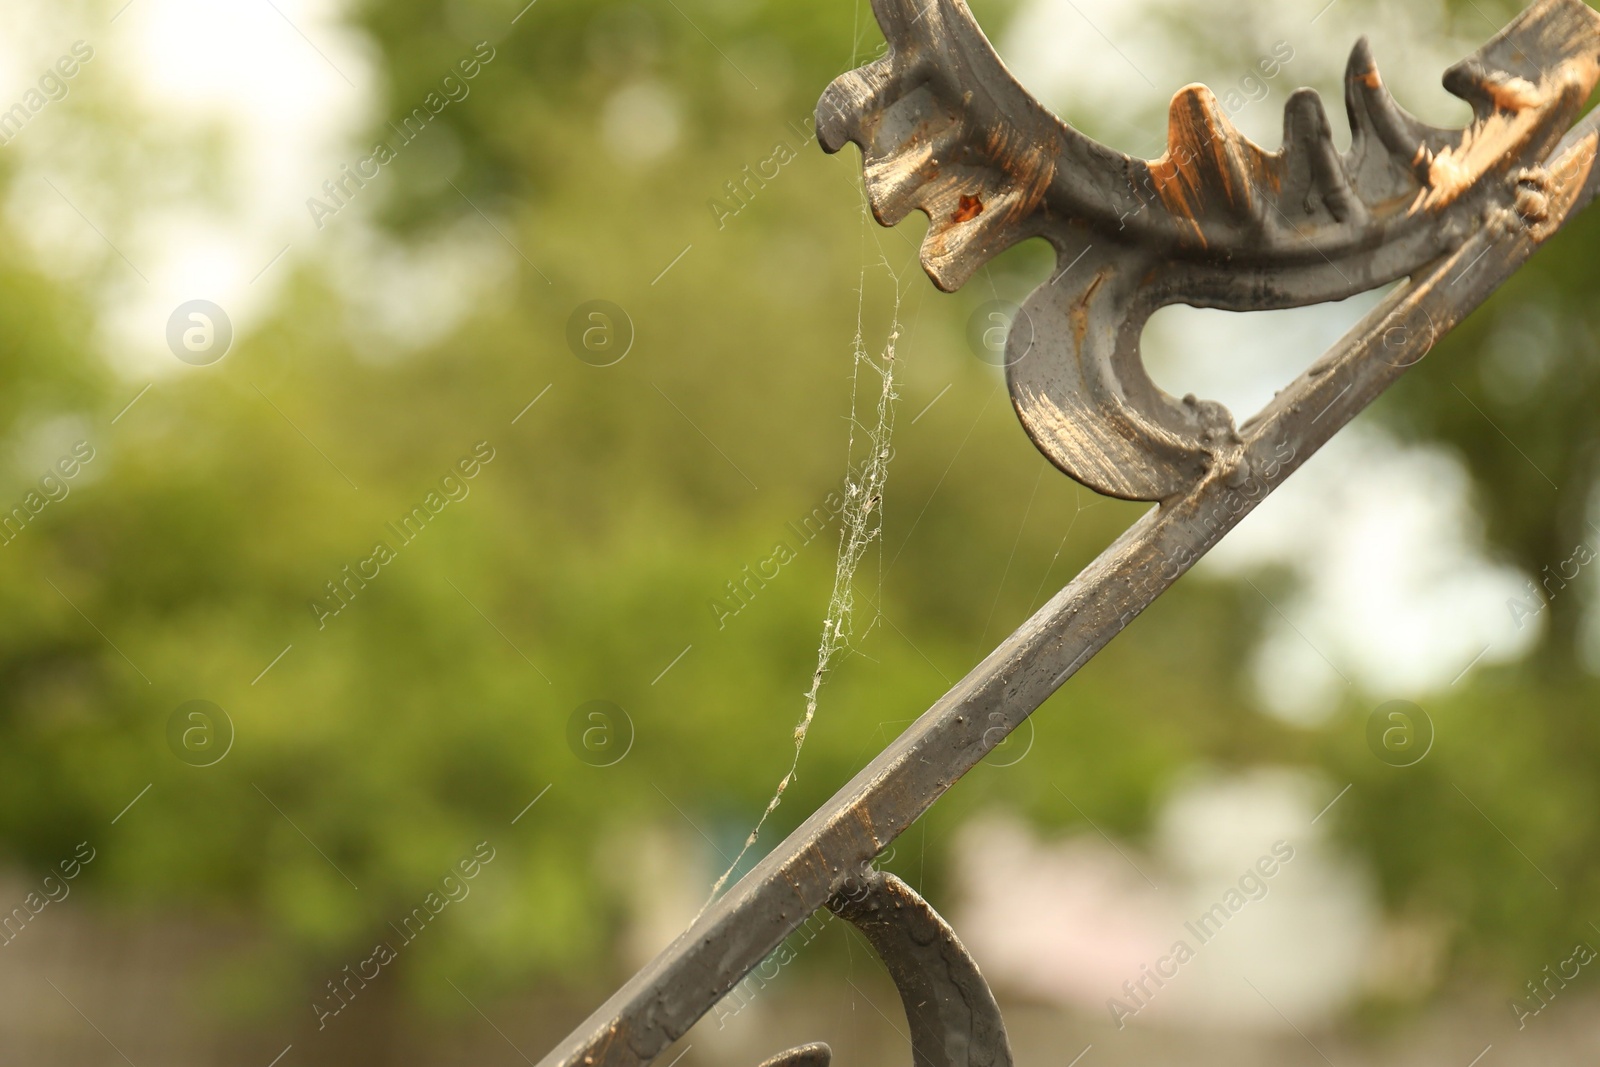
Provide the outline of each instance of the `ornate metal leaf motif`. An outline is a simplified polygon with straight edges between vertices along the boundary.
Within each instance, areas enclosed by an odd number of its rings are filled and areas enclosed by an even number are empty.
[[[887,55],[834,81],[818,105],[818,135],[829,152],[853,142],[861,148],[869,200],[880,223],[893,225],[917,208],[931,219],[921,261],[937,286],[952,292],[991,258],[1023,239],[1042,235],[1057,248],[1059,274],[1027,301],[1034,343],[1007,371],[1013,403],[1033,441],[1061,469],[1100,493],[1160,501],[1187,491],[1240,445],[1232,417],[1220,404],[1167,395],[1151,382],[1140,360],[1139,337],[1148,315],[1171,302],[1237,310],[1280,308],[1341,299],[1408,275],[1460,245],[1491,213],[1514,225],[1542,224],[1547,178],[1537,166],[1556,145],[1600,78],[1600,16],[1578,0],[1538,0],[1484,47],[1446,72],[1444,87],[1473,106],[1474,120],[1462,130],[1434,129],[1404,112],[1385,87],[1364,38],[1355,45],[1345,75],[1352,146],[1339,154],[1321,100],[1313,90],[1299,89],[1286,102],[1283,148],[1269,153],[1235,130],[1209,89],[1193,84],[1178,91],[1170,104],[1168,150],[1160,159],[1144,162],[1111,150],[1060,121],[1015,82],[961,0],[874,0],[873,8],[891,46]]]

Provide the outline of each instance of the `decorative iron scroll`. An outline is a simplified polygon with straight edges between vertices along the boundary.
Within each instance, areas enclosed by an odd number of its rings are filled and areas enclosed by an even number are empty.
[[[832,83],[819,106],[818,134],[829,152],[852,140],[863,149],[867,192],[876,217],[888,226],[921,208],[931,220],[921,259],[936,285],[953,291],[996,254],[1029,237],[1043,236],[1057,248],[1060,273],[1025,305],[1038,358],[1008,359],[1012,401],[1034,442],[1059,468],[1102,494],[1157,501],[1191,490],[1220,455],[1241,445],[1232,418],[1219,404],[1169,397],[1152,384],[1139,361],[1139,337],[1148,315],[1168,303],[1255,311],[1342,299],[1406,276],[1455,247],[1497,211],[1548,226],[1548,173],[1539,167],[1596,86],[1598,15],[1577,0],[1550,0],[1532,6],[1480,51],[1446,71],[1444,86],[1473,105],[1475,119],[1465,130],[1437,130],[1407,115],[1384,86],[1365,38],[1355,45],[1345,73],[1351,149],[1339,156],[1319,94],[1300,88],[1287,100],[1282,150],[1268,154],[1234,128],[1209,88],[1190,84],[1171,99],[1167,153],[1155,161],[1136,160],[1106,148],[1058,120],[1014,81],[960,0],[882,0],[874,5],[892,47],[885,57]]]
[[[931,219],[921,258],[935,284],[952,291],[1008,246],[1037,235],[1055,246],[1059,269],[1026,303],[1034,340],[1007,370],[1013,405],[1032,440],[1062,471],[1106,495],[1159,502],[542,1060],[542,1067],[635,1067],[656,1059],[816,911],[827,906],[859,928],[883,959],[908,1009],[916,1067],[1009,1067],[1010,1054],[994,997],[953,932],[907,885],[870,867],[882,851],[1251,510],[1493,292],[1596,195],[1600,110],[1571,126],[1600,77],[1600,16],[1578,0],[1538,0],[1484,47],[1445,73],[1444,87],[1472,104],[1475,119],[1462,130],[1433,129],[1405,113],[1385,89],[1365,41],[1357,42],[1345,76],[1352,148],[1337,154],[1319,96],[1302,88],[1286,104],[1284,148],[1269,154],[1233,129],[1207,88],[1189,85],[1172,98],[1168,151],[1158,161],[1131,160],[1056,119],[1011,77],[961,0],[872,0],[890,47],[886,56],[833,82],[818,105],[818,137],[829,152],[851,141],[861,147],[868,198],[879,221],[891,226],[917,208]],[[1165,395],[1143,371],[1138,340],[1149,315],[1169,303],[1256,311],[1339,299],[1409,278],[1260,412],[1239,426],[1219,403]],[[762,1067],[827,1067],[828,1047],[817,1043],[781,1053]]]
[[[828,907],[858,928],[882,959],[900,994],[907,1014],[916,1067],[1011,1067],[1012,1059],[998,1005],[977,967],[952,930],[932,907],[899,878],[868,867],[857,879],[852,879]]]

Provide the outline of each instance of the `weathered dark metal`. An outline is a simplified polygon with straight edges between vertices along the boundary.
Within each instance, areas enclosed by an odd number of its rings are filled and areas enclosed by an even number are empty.
[[[1557,144],[1600,78],[1600,16],[1577,0],[1539,0],[1485,47],[1444,74],[1445,88],[1472,104],[1475,120],[1463,130],[1434,129],[1406,114],[1383,85],[1365,38],[1356,44],[1345,73],[1351,147],[1340,156],[1318,93],[1302,88],[1288,97],[1282,150],[1269,154],[1234,128],[1209,88],[1190,84],[1171,99],[1167,153],[1148,163],[1108,149],[1058,120],[1012,78],[960,0],[876,0],[874,7],[891,45],[887,56],[835,80],[820,101],[818,127],[826,150],[854,142],[862,148],[869,201],[879,221],[893,225],[918,208],[930,217],[921,260],[937,285],[953,291],[996,255],[1023,239],[1042,235],[1057,249],[1059,273],[1027,302],[1026,352],[1008,351],[1010,391],[1020,419],[1039,448],[1062,470],[1104,494],[1153,502],[1186,492],[1241,440],[1223,405],[1166,395],[1151,382],[1140,362],[1139,337],[1148,315],[1170,303],[1253,311],[1337,300],[1393,282],[1461,244],[1491,211],[1516,209],[1529,218],[1544,214],[1546,174],[1535,165]]]
[[[854,925],[882,959],[901,997],[909,1023],[913,1067],[1011,1067],[1012,1058],[999,1008],[978,967],[949,926],[924,899],[897,877],[868,866],[851,878],[826,907]],[[819,1043],[798,1047],[766,1061],[761,1067],[828,1067],[832,1053],[827,1045]]]
[[[824,1043],[819,1042],[800,1046],[770,1058],[762,1063],[758,1067],[828,1067],[831,1063],[831,1049]]]
[[[1393,106],[1359,44],[1349,110],[1363,151],[1333,156],[1316,99],[1297,92],[1287,111],[1285,151],[1269,157],[1230,130],[1202,89],[1184,89],[1174,101],[1174,147],[1163,162],[1128,161],[1061,125],[1012,81],[958,0],[874,0],[891,53],[834,84],[818,112],[825,148],[860,138],[874,207],[887,223],[920,206],[933,218],[923,261],[938,283],[951,288],[1008,244],[1034,234],[1053,239],[1061,256],[1099,240],[1110,248],[1063,299],[1047,284],[1027,305],[1036,318],[1033,350],[1011,370],[1013,401],[1035,441],[1065,471],[1111,494],[1161,501],[768,855],[542,1061],[542,1067],[634,1067],[659,1056],[818,909],[837,902],[884,849],[1277,486],[1471,312],[1596,195],[1600,112],[1555,142],[1598,76],[1600,20],[1577,0],[1539,0],[1475,57],[1451,69],[1445,84],[1474,103],[1478,117],[1464,132],[1429,131]],[[1153,308],[1175,301],[1241,309],[1314,302],[1410,277],[1258,414],[1236,428],[1221,407],[1161,395],[1138,365],[1138,331]],[[989,1064],[980,1036],[987,1009],[941,1015],[946,1064]],[[919,957],[881,948],[905,996]],[[807,1046],[778,1057],[782,1063],[824,1067],[826,1046]],[[911,906],[897,936],[948,926]],[[1135,191],[1147,176],[1158,197],[1146,202]],[[961,988],[987,992],[975,968]],[[1114,179],[1132,175],[1126,197]]]
[[[1011,1067],[1012,1057],[998,1006],[978,967],[949,926],[932,907],[899,878],[868,867],[829,903],[829,909],[857,927],[882,959],[901,996],[909,1022],[914,1067]]]

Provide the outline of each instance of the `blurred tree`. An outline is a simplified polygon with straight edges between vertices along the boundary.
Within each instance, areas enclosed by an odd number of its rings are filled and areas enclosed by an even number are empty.
[[[386,116],[405,116],[481,40],[497,57],[427,132],[433,144],[389,167],[380,220],[414,249],[456,233],[499,243],[504,275],[446,338],[373,354],[371,317],[336,255],[304,262],[279,311],[215,368],[170,377],[113,426],[127,391],[86,346],[91,307],[12,250],[0,255],[1,425],[21,455],[43,412],[75,413],[97,453],[94,477],[5,545],[0,742],[0,842],[42,871],[87,839],[100,851],[85,886],[119,908],[196,910],[257,932],[253,948],[211,993],[221,1006],[315,1029],[330,983],[369,954],[482,841],[495,851],[463,902],[399,952],[365,1003],[460,1008],[446,976],[468,990],[612,977],[631,831],[661,825],[700,846],[707,888],[786,771],[833,569],[834,531],[804,542],[794,531],[836,492],[845,469],[854,334],[881,347],[901,303],[900,427],[888,490],[886,540],[861,574],[860,645],[831,679],[795,785],[762,838],[769,848],[1139,514],[1139,507],[1096,499],[1047,468],[1014,423],[999,372],[965,348],[967,320],[986,298],[1020,296],[1049,269],[1042,248],[1017,249],[961,296],[935,295],[917,270],[915,225],[885,233],[861,216],[857,160],[817,153],[804,126],[819,88],[881,43],[864,9],[797,2],[540,3],[511,24],[506,4],[484,0],[389,0],[356,13],[380,49]],[[1034,754],[1011,769],[981,767],[928,817],[928,851],[896,860],[901,872],[938,894],[939,842],[974,809],[1003,802],[1048,827],[1082,827],[1055,780],[1110,831],[1143,834],[1167,786],[1184,767],[1298,763],[1357,784],[1340,812],[1345,840],[1380,872],[1391,908],[1437,916],[1473,978],[1529,974],[1600,909],[1589,586],[1552,600],[1541,646],[1522,663],[1480,672],[1428,706],[1449,727],[1430,761],[1402,772],[1373,761],[1362,735],[1374,694],[1351,694],[1348,714],[1315,731],[1238,713],[1254,700],[1241,668],[1265,620],[1261,600],[1229,583],[1186,580],[1040,712]],[[1375,416],[1410,439],[1444,442],[1474,476],[1495,549],[1532,576],[1589,540],[1597,389],[1587,254],[1600,235],[1593,217],[1572,228],[1380,404]],[[197,769],[168,749],[173,709],[198,697],[223,706],[238,734],[226,759]],[[596,298],[624,307],[636,337],[625,360],[603,369],[577,359],[566,341],[574,309]],[[615,767],[589,766],[568,745],[573,713],[598,698],[627,710],[633,747]],[[491,457],[411,544],[390,527],[436,492],[482,441]],[[381,540],[394,551],[375,577],[347,579]],[[782,543],[794,553],[773,578],[747,579]],[[1451,783],[1469,780],[1492,823],[1473,814]],[[43,473],[11,465],[7,500]],[[1562,887],[1554,894],[1518,848]]]

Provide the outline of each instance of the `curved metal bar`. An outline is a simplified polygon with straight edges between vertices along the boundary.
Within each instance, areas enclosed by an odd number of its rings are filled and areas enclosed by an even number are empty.
[[[1548,178],[1535,166],[1551,152],[1600,79],[1600,15],[1578,0],[1538,0],[1479,51],[1446,71],[1444,86],[1474,107],[1474,121],[1460,131],[1431,128],[1408,115],[1386,90],[1364,38],[1353,49],[1345,76],[1351,147],[1339,154],[1317,92],[1298,89],[1285,104],[1283,147],[1270,154],[1236,130],[1209,88],[1187,85],[1170,101],[1168,151],[1155,161],[1133,159],[1099,144],[1057,119],[1012,78],[961,0],[874,0],[873,7],[891,45],[887,55],[834,81],[818,106],[819,137],[830,152],[851,141],[861,147],[869,202],[886,225],[920,209],[931,219],[921,258],[936,285],[954,291],[997,254],[1028,237],[1045,236],[1058,250],[1057,274],[1027,301],[1028,348],[1008,353],[1010,395],[1025,429],[1053,464],[1091,488],[1116,497],[1156,501],[1183,494],[1242,446],[1230,413],[1220,403],[1171,397],[1153,384],[1142,366],[1137,343],[1149,314],[1170,303],[1254,311],[1342,299],[1397,280],[1458,247],[1493,213],[1536,207]]]
[[[763,1062],[759,1067],[830,1067],[832,1053],[830,1048],[826,1043],[817,1042],[797,1047],[774,1056]]]
[[[999,1007],[977,966],[952,929],[928,903],[899,878],[869,867],[863,876],[849,882],[828,908],[860,930],[884,963],[899,992],[909,1021],[914,1067],[1011,1067],[1012,1057]]]

